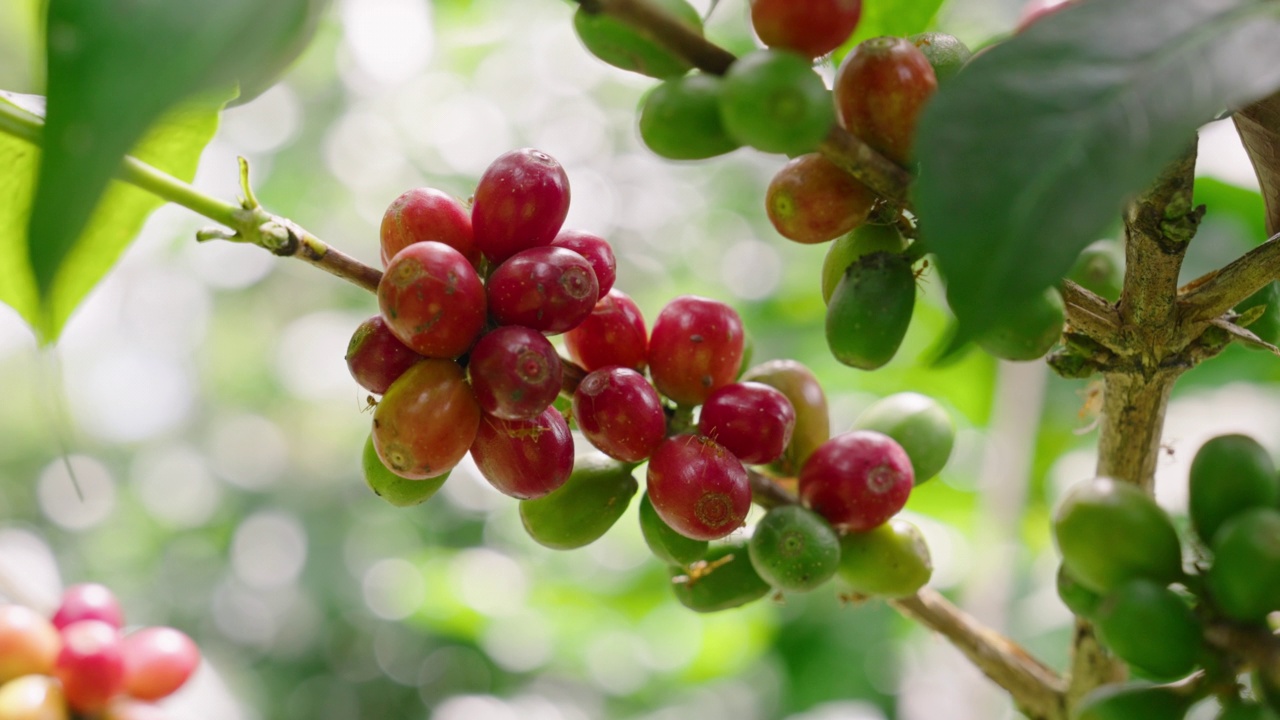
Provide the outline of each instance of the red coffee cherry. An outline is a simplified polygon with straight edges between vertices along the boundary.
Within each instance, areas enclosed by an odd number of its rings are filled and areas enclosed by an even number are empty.
[[[750,508],[751,492],[747,473],[740,461],[724,448],[708,438],[691,435],[677,435],[662,442],[650,457],[647,475],[647,492],[655,510],[664,522],[681,534],[692,539],[711,540],[726,536],[742,525]]]
[[[472,218],[475,244],[496,265],[523,250],[550,244],[560,229],[569,209],[570,193],[567,175],[559,163],[546,153],[527,148],[509,152],[499,157],[486,169],[475,191]]]
[[[811,153],[791,160],[775,174],[766,191],[765,202],[768,217],[780,234],[789,239],[802,244],[815,244],[833,240],[865,223],[876,199],[874,192],[819,153]]]
[[[534,499],[547,495],[564,484],[572,472],[574,456],[572,435],[564,418],[554,407],[549,407],[534,420],[505,420],[489,415],[483,416],[470,451],[482,475],[500,492],[519,499]]]
[[[360,324],[350,340],[346,355],[348,368],[356,382],[372,393],[383,394],[395,379],[424,357],[402,343],[391,331],[379,314]]]
[[[67,704],[78,713],[94,713],[105,708],[111,698],[123,690],[125,671],[119,629],[106,622],[91,619],[73,622],[62,628],[62,647],[55,664],[55,676],[61,681]]]
[[[808,0],[801,2],[794,0],[752,0],[751,7],[752,25],[762,42],[769,47],[787,49],[810,58],[816,58],[833,51],[852,35],[861,16],[862,0]]]
[[[616,279],[616,259],[610,244],[599,236],[579,230],[563,229],[552,242],[552,246],[561,247],[573,251],[584,257],[591,265],[597,279],[600,297],[604,297],[612,288]]]
[[[586,370],[591,371],[610,366],[620,366],[643,372],[647,365],[648,335],[643,315],[634,301],[615,287],[599,300],[588,317],[564,335],[565,346],[571,359]]]
[[[148,627],[124,636],[121,647],[125,668],[125,690],[130,696],[142,700],[157,700],[168,696],[180,688],[192,675],[200,663],[200,652],[194,641],[182,632],[170,627]]]
[[[589,373],[580,383],[573,396],[572,411],[580,430],[593,445],[612,458],[628,462],[639,462],[649,457],[666,435],[666,418],[657,392],[645,378],[634,370],[620,367],[606,367]]]
[[[118,629],[123,627],[124,619],[119,603],[112,591],[104,585],[93,583],[71,585],[64,590],[59,607],[52,618],[53,625],[60,630],[77,621],[93,619],[102,621]]]
[[[590,314],[599,296],[598,283],[590,263],[580,255],[563,247],[535,247],[518,253],[501,265],[490,275],[487,286],[489,309],[494,319],[501,325],[519,325],[550,334],[558,334],[574,328]]]
[[[796,420],[795,408],[783,393],[765,384],[753,382],[728,384],[712,393],[703,405],[698,424],[699,433],[716,441],[735,455],[744,463],[754,465],[767,464],[779,459],[790,441]]]
[[[554,347],[540,332],[520,326],[498,327],[481,338],[471,350],[468,371],[476,398],[484,412],[505,420],[533,420],[553,403],[561,388],[562,366]]]
[[[852,431],[835,436],[817,448],[806,461],[799,476],[799,495],[805,505],[822,515],[839,529],[855,532],[870,530],[882,524],[903,508],[913,486],[913,472],[910,460],[899,444],[884,434],[872,431]]]
[[[61,643],[57,629],[48,619],[29,608],[19,605],[0,605],[0,686],[20,676],[35,674],[51,674]]]
[[[717,389],[732,382],[740,369],[744,342],[742,322],[736,311],[724,303],[696,296],[687,295],[675,298],[665,306],[655,321],[649,344],[649,365],[654,384],[662,394],[680,404],[699,405]]]
[[[432,188],[415,188],[405,192],[395,199],[385,212],[380,226],[381,254],[384,267],[403,248],[416,242],[431,241],[440,242],[457,250],[474,266],[478,265],[481,254],[474,242],[470,212],[462,203],[446,193]]]
[[[936,74],[924,53],[906,38],[880,37],[863,41],[842,62],[836,76],[833,91],[838,118],[843,127],[889,158],[902,165],[909,162],[918,119],[925,104],[937,88]]]
[[[429,357],[413,366],[392,385],[374,410],[372,435],[377,452],[386,467],[399,476],[409,479],[424,479],[439,476],[451,470],[465,455],[474,440],[480,421],[481,411],[462,369],[456,362]]]
[[[484,284],[466,258],[456,250],[441,243],[428,241],[412,244],[393,256],[378,286],[378,300],[385,323],[401,342],[424,356],[438,358],[455,358],[466,352],[478,338],[486,321],[486,301]]]

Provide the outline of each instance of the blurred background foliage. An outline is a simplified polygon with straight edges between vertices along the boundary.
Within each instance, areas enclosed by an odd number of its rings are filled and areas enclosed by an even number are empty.
[[[177,718],[430,718],[437,720],[648,718],[839,720],[1014,717],[1008,703],[940,640],[912,626],[881,603],[848,604],[834,586],[711,616],[691,614],[673,601],[665,570],[644,548],[633,509],[596,545],[564,554],[541,548],[524,536],[513,501],[497,494],[464,462],[433,501],[404,511],[385,504],[364,487],[358,462],[370,419],[342,360],[351,331],[377,308],[372,296],[303,265],[242,245],[194,242],[200,218],[170,206],[156,213],[120,264],[74,317],[57,349],[42,354],[15,313],[0,309],[0,596],[50,608],[63,582],[102,581],[119,592],[132,624],[171,624],[195,636],[208,660],[194,685],[169,702]],[[1052,589],[1057,560],[1046,531],[1049,511],[1063,485],[1092,474],[1096,386],[1052,377],[1041,364],[1001,365],[977,351],[944,368],[926,361],[948,320],[936,274],[924,273],[915,321],[899,356],[882,371],[868,374],[838,365],[825,350],[818,272],[826,248],[794,245],[776,235],[761,211],[764,185],[785,159],[744,149],[711,161],[685,164],[659,160],[638,144],[634,109],[653,81],[602,65],[581,48],[571,30],[572,4],[558,0],[337,0],[312,46],[280,84],[225,115],[195,184],[226,199],[237,195],[235,155],[249,157],[260,200],[346,252],[375,263],[378,223],[385,206],[404,189],[427,184],[466,198],[486,165],[505,150],[530,145],[551,153],[567,168],[574,196],[568,224],[608,237],[620,258],[619,282],[651,319],[670,297],[691,292],[729,301],[743,314],[757,361],[789,356],[810,365],[826,386],[837,431],[879,396],[910,389],[940,398],[961,428],[957,450],[943,475],[915,491],[907,511],[928,537],[936,567],[933,584],[1056,665],[1064,663],[1070,618]],[[1170,411],[1157,495],[1174,512],[1184,511],[1186,466],[1200,441],[1223,431],[1248,431],[1275,452],[1280,430],[1276,359],[1235,347],[1185,377]],[[1221,265],[1263,239],[1261,200],[1230,125],[1216,124],[1202,134],[1200,198],[1210,209],[1187,261],[1187,279]],[[39,93],[34,2],[0,3],[0,89]],[[1009,30],[1019,9],[1017,0],[951,0],[935,24],[976,46]],[[711,15],[707,35],[733,50],[751,48],[745,0],[722,0]]]

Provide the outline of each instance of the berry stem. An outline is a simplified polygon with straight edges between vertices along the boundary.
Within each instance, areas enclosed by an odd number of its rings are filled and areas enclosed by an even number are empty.
[[[241,159],[241,178],[245,195],[239,206],[206,194],[189,184],[132,156],[125,156],[117,172],[117,178],[165,200],[182,206],[232,229],[231,234],[221,229],[200,231],[199,240],[220,239],[255,244],[281,257],[295,257],[372,292],[376,291],[382,272],[333,248],[292,221],[269,213],[260,206],[249,187],[247,162]],[[44,121],[39,116],[0,100],[0,131],[40,147]]]
[[[587,12],[605,14],[645,32],[672,52],[705,73],[722,76],[737,58],[733,54],[711,42],[647,0],[574,0]],[[818,149],[827,158],[883,197],[904,202],[912,177],[910,173],[834,123],[827,136]]]

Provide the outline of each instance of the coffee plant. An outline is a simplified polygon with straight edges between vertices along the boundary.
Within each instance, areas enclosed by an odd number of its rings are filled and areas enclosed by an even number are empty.
[[[1035,0],[986,21],[972,0],[526,0],[194,2],[47,0],[0,11],[0,79],[0,230],[0,297],[34,349],[24,361],[36,410],[0,409],[0,596],[0,720],[140,720],[173,717],[789,717],[1005,717],[1074,720],[1280,718],[1280,478],[1273,457],[1280,312],[1280,5],[1274,0]],[[175,237],[190,266],[177,282],[130,259]],[[237,184],[215,190],[195,173],[240,150]],[[1195,406],[1196,393],[1228,393],[1237,379],[1252,383],[1231,408]],[[106,357],[75,350],[100,327],[124,331]],[[1249,170],[1221,181],[1224,147],[1235,147]],[[963,700],[975,671],[1003,700]],[[193,370],[207,386],[202,410],[187,387]],[[186,354],[166,358],[165,336],[186,338]],[[118,495],[110,466],[126,468],[132,483]],[[218,224],[190,235],[192,214]],[[126,625],[135,606],[151,626]]]

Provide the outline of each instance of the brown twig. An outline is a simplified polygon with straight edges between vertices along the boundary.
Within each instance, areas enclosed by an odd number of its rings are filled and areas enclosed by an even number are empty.
[[[1202,331],[1208,324],[1272,281],[1280,277],[1280,236],[1274,237],[1254,248],[1224,267],[1190,282],[1179,292],[1178,307],[1182,322],[1188,333],[1194,333],[1197,327]]]

